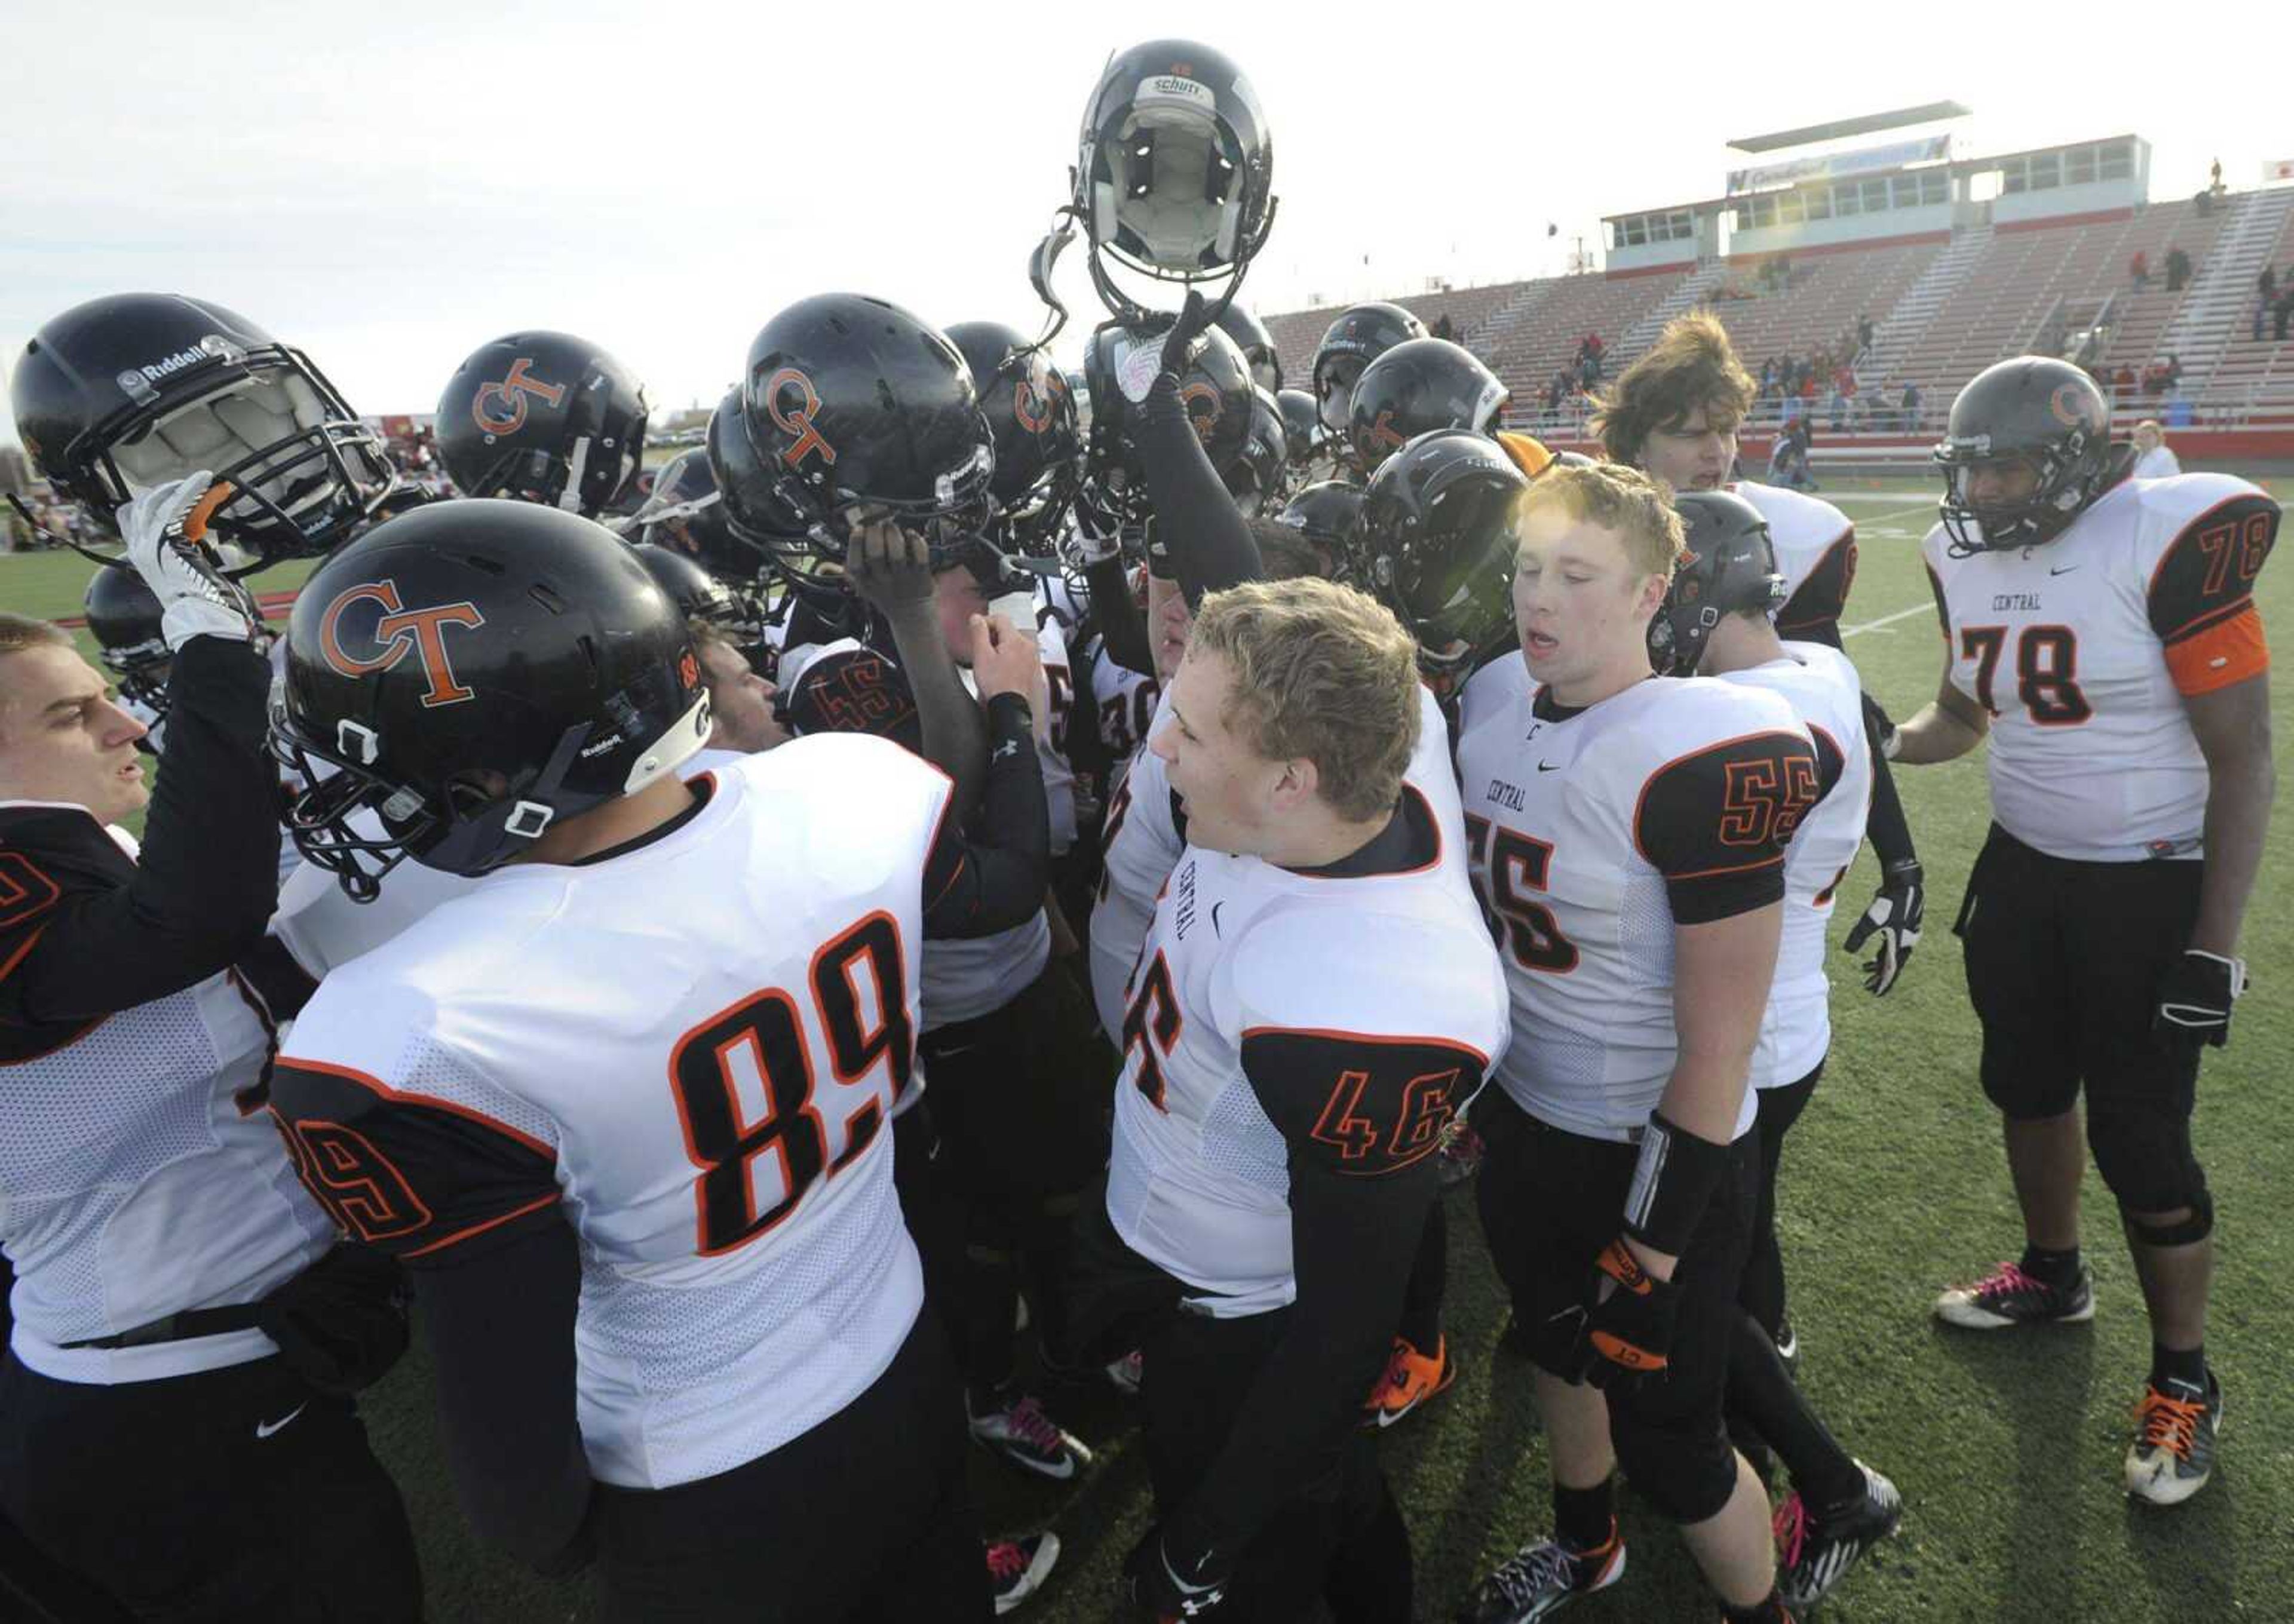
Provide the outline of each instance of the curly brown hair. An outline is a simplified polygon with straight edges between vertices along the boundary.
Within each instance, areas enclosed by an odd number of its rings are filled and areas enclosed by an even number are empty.
[[[1611,461],[1637,467],[1646,437],[1654,430],[1675,431],[1701,408],[1709,426],[1731,430],[1745,418],[1758,392],[1753,379],[1738,361],[1725,329],[1710,313],[1696,312],[1668,323],[1654,346],[1621,374],[1613,387],[1598,395],[1592,426]]]

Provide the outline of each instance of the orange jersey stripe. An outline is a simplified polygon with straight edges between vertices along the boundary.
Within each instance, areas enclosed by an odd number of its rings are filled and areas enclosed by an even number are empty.
[[[2170,674],[2178,692],[2187,697],[2209,693],[2267,671],[2269,658],[2261,616],[2250,606],[2209,629],[2166,646],[2165,654]]]

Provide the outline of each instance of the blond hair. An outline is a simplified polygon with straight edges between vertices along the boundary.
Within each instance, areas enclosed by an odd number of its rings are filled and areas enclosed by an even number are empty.
[[[1270,761],[1302,758],[1314,762],[1320,797],[1346,822],[1365,823],[1393,809],[1420,731],[1415,641],[1387,608],[1361,591],[1311,577],[1279,582],[1257,581],[1210,595],[1200,605],[1190,632],[1189,651],[1216,654],[1226,663],[1232,686],[1222,721]]]
[[[1557,508],[1570,520],[1609,531],[1618,537],[1637,575],[1671,576],[1685,548],[1684,526],[1672,505],[1672,492],[1664,483],[1636,468],[1615,463],[1555,467],[1530,484],[1517,499],[1513,524],[1517,534],[1532,515]]]
[[[0,656],[43,646],[72,647],[72,641],[68,632],[53,622],[10,612],[0,611]]]
[[[1757,394],[1757,386],[1737,359],[1724,326],[1709,313],[1696,312],[1669,322],[1652,348],[1625,369],[1610,390],[1598,394],[1592,426],[1610,460],[1636,465],[1649,432],[1677,430],[1701,407],[1708,427],[1731,432],[1745,418]]]

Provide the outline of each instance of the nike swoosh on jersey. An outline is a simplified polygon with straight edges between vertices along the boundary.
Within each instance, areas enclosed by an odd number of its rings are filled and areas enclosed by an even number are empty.
[[[292,1423],[307,1408],[307,1404],[298,1406],[286,1416],[274,1423],[257,1423],[255,1429],[255,1436],[259,1440],[265,1439],[278,1433]]]
[[[1541,773],[1559,770],[1558,764],[1550,764],[1540,760],[1537,765],[1537,768]]]
[[[2051,566],[2049,572],[2051,576],[2057,576],[2072,572],[2082,566],[2077,565],[2070,566]]]

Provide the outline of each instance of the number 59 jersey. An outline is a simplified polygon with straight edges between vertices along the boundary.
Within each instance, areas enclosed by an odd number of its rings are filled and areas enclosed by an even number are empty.
[[[1512,1039],[1496,1077],[1514,1102],[1542,1122],[1582,1136],[1623,1141],[1642,1130],[1669,1082],[1677,1051],[1673,1006],[1674,929],[1749,912],[1783,898],[1786,845],[1818,792],[1816,757],[1806,729],[1777,694],[1702,678],[1648,679],[1582,710],[1557,707],[1516,657],[1485,666],[1464,690],[1457,756],[1476,887],[1496,932],[1511,995]],[[1735,1133],[1751,1126],[1757,1101],[1748,1087]]]
[[[885,1370],[921,1310],[921,1271],[893,1191],[891,1113],[914,1064],[925,865],[949,793],[946,778],[889,741],[836,735],[799,740],[695,781],[710,797],[688,819],[595,865],[519,865],[501,869],[329,977],[297,1023],[273,1098],[303,1180],[349,1233],[420,1267],[456,1262],[535,1224],[570,1223],[581,1240],[582,1281],[575,1334],[580,1428],[594,1476],[614,1485],[658,1489],[722,1473],[770,1451],[840,1411]]]
[[[2251,589],[2275,541],[2281,510],[2258,487],[2228,475],[2201,474],[2119,482],[2045,545],[1956,557],[1941,525],[1923,544],[1944,630],[1951,684],[1991,715],[1988,769],[1995,818],[2014,839],[2058,858],[2111,862],[2200,856],[2209,779],[2183,701],[2266,671],[2267,652]]]

